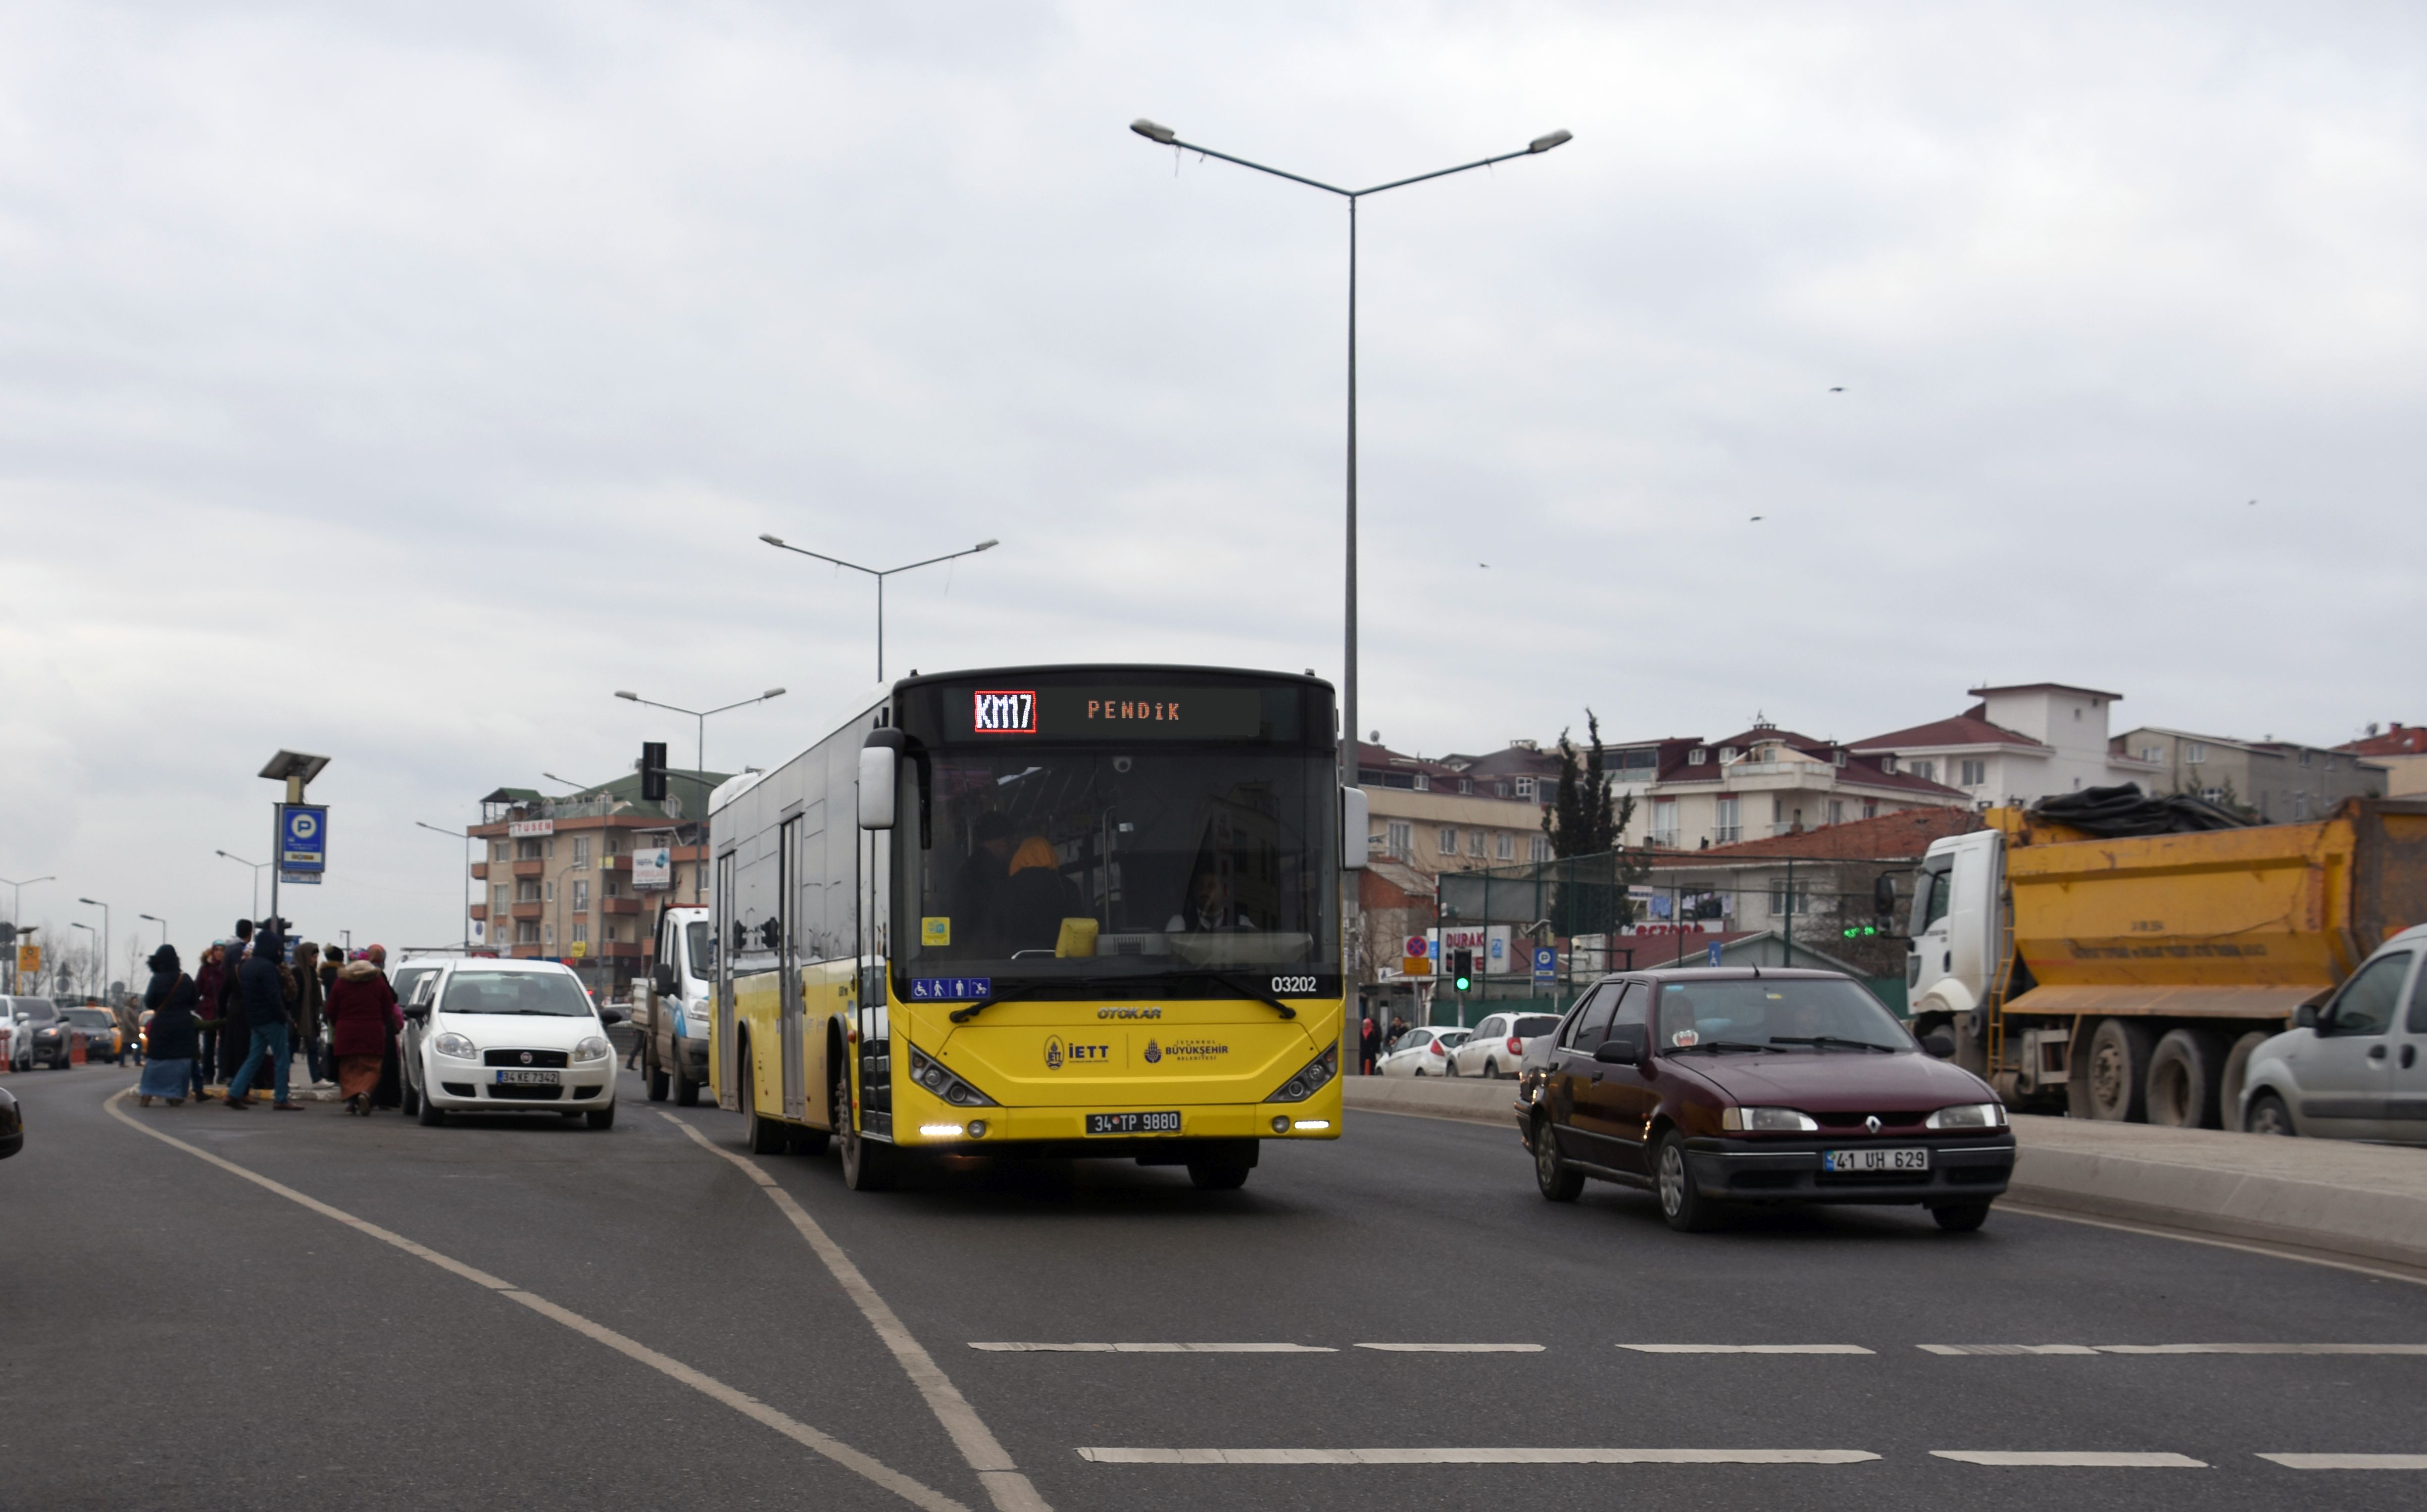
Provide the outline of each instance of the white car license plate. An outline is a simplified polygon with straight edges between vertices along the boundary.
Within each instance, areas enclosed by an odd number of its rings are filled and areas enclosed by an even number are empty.
[[[496,1084],[553,1085],[562,1084],[562,1072],[552,1069],[497,1069],[496,1076]]]
[[[1930,1150],[1926,1147],[1897,1147],[1889,1148],[1836,1149],[1823,1151],[1823,1168],[1825,1172],[1853,1174],[1880,1174],[1908,1172],[1925,1172],[1930,1169]]]

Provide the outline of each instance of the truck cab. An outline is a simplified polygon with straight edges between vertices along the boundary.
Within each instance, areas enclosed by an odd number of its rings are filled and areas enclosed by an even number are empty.
[[[1955,1040],[1959,1063],[1979,1074],[1985,1069],[1984,1008],[1994,989],[2001,953],[1999,937],[2004,834],[1993,828],[1938,839],[1929,846],[1914,883],[1906,976],[1913,1031],[1920,1036],[1945,1031]]]
[[[634,983],[635,1009],[643,1045],[643,1065],[649,1100],[663,1101],[671,1093],[677,1105],[692,1106],[709,1081],[709,1026],[716,940],[709,907],[678,906],[663,909],[658,922],[653,964],[648,981]]]

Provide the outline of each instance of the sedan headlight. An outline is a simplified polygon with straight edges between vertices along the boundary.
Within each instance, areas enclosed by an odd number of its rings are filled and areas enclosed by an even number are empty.
[[[1721,1127],[1725,1131],[1813,1132],[1818,1130],[1817,1122],[1799,1110],[1778,1107],[1729,1107],[1722,1111]]]
[[[2007,1127],[2006,1109],[1999,1102],[1949,1106],[1931,1114],[1926,1121],[1926,1127],[1934,1130],[1982,1129]]]
[[[432,1049],[436,1054],[452,1058],[468,1060],[477,1058],[479,1052],[471,1040],[462,1033],[450,1032],[436,1036],[432,1043]]]
[[[572,1059],[578,1062],[595,1061],[609,1058],[612,1052],[610,1042],[602,1036],[593,1035],[581,1039],[573,1049]]]

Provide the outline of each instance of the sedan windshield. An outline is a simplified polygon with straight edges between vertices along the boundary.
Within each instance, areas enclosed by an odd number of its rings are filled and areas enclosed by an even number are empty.
[[[1768,979],[1674,982],[1662,985],[1656,1041],[1668,1050],[1718,1047],[1805,1052],[1837,1049],[1913,1049],[1914,1042],[1895,1017],[1861,985],[1842,979]]]
[[[915,930],[904,930],[917,973],[1027,978],[1337,970],[1329,849],[1333,778],[1328,756],[1252,748],[1179,748],[1141,743],[1135,750],[1033,748],[938,753],[933,763],[929,847],[916,848],[917,822],[905,824],[913,864]]]
[[[594,1013],[586,992],[569,976],[551,971],[457,971],[448,982],[441,1011],[451,1014],[522,1015],[559,1016],[586,1016]]]
[[[112,1016],[104,1011],[92,1009],[74,1009],[68,1012],[65,1016],[73,1026],[83,1028],[113,1028],[115,1021]]]

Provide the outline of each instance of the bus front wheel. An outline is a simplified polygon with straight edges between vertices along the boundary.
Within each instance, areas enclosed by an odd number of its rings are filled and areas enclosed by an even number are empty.
[[[900,1154],[890,1145],[881,1145],[863,1139],[856,1128],[856,1120],[851,1100],[849,1060],[838,1055],[829,1104],[836,1128],[835,1138],[839,1147],[839,1162],[845,1186],[852,1191],[872,1192],[889,1190],[895,1183]]]

